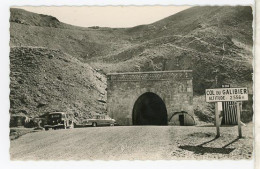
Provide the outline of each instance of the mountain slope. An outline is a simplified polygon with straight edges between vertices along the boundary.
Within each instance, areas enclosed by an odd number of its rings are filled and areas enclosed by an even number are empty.
[[[127,47],[130,43],[123,38],[122,33],[120,33],[121,29],[117,29],[105,28],[94,29],[90,28],[85,28],[69,25],[59,22],[56,18],[49,16],[32,13],[20,9],[10,8],[11,15],[10,20],[10,46],[40,46],[42,47],[59,49],[75,57],[84,62],[93,57],[105,56],[110,53],[116,54],[118,51],[122,51],[125,45]]]
[[[10,22],[17,23],[30,26],[49,27],[59,28],[68,29],[75,29],[75,27],[71,25],[66,24],[61,22],[56,18],[55,17],[41,14],[32,13],[22,9],[16,8],[10,8],[11,15],[10,16]]]
[[[252,63],[253,57],[252,52],[253,36],[252,23],[253,17],[251,7],[237,6],[206,6],[204,7],[193,7],[151,24],[128,28],[83,28],[62,23],[52,16],[41,15],[18,9],[10,9],[11,14],[10,21],[11,71],[11,112],[23,111],[29,113],[35,112],[39,114],[56,109],[71,111],[87,112],[94,111],[101,112],[105,111],[105,104],[97,100],[105,100],[106,91],[105,76],[94,70],[97,70],[105,74],[109,72],[150,71],[189,69],[193,71],[194,95],[203,95],[206,88],[217,87],[221,84],[229,84],[233,87],[248,87],[252,94],[252,76],[253,70]],[[27,64],[22,65],[15,59],[28,59],[27,55],[32,57],[37,66],[35,68],[33,63],[28,63],[33,67],[23,67]],[[34,95],[39,90],[44,92],[44,103],[39,103],[40,96]],[[48,83],[48,87],[44,91],[34,84]],[[53,60],[47,58],[48,52],[55,56]],[[102,85],[97,90],[97,83],[101,77]],[[55,60],[56,56],[69,61]],[[54,107],[62,101],[62,107]],[[19,67],[19,76],[12,73],[16,72]],[[17,82],[24,78],[27,82]],[[96,88],[89,88],[85,86],[96,86]],[[39,73],[40,77],[38,79],[35,73]],[[64,77],[59,81],[59,75]],[[47,71],[46,76],[43,70]],[[42,75],[48,79],[43,79]]]
[[[130,36],[136,44],[123,51],[118,54],[105,56],[101,58],[96,58],[91,60],[94,67],[102,67],[106,72],[139,71],[165,70],[188,69],[193,70],[194,84],[194,90],[196,94],[203,94],[206,88],[214,87],[216,75],[218,77],[219,85],[222,83],[230,83],[232,87],[244,85],[248,86],[252,89],[252,47],[253,42],[252,37],[252,11],[251,7],[216,7],[195,7],[185,10],[167,18],[151,24],[139,26],[125,30],[126,35]],[[218,75],[213,72],[219,71]]]
[[[238,38],[245,43],[249,43],[249,45],[252,45],[252,22],[253,16],[251,7],[239,6],[234,7],[226,6],[206,6],[202,7],[193,7],[185,10],[161,20],[151,24],[147,25],[139,26],[132,28],[128,29],[128,33],[136,37],[140,37],[145,39],[152,39],[156,37],[168,36],[175,35],[189,35],[193,34],[197,32],[202,32],[206,33],[207,29],[208,30],[214,31],[210,28],[216,29],[217,33],[222,33],[222,35],[226,34],[238,35],[237,39]],[[214,33],[213,31],[209,33]]]
[[[86,63],[82,63],[73,57],[58,50],[35,47],[12,47],[10,53],[10,66],[11,70],[10,77],[11,81],[10,86],[10,114],[24,113],[28,116],[33,116],[41,115],[48,112],[59,111],[65,111],[78,114],[80,119],[88,116],[91,112],[95,111],[100,113],[105,112],[106,106],[99,100],[106,101],[106,79],[104,76],[97,72]]]

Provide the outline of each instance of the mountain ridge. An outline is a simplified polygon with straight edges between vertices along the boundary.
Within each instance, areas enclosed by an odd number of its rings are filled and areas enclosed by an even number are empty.
[[[253,56],[252,51],[253,37],[252,20],[253,22],[252,8],[248,6],[227,6],[223,7],[219,6],[207,6],[203,7],[193,7],[180,12],[156,22],[150,24],[138,26],[130,28],[104,28],[100,27],[84,28],[62,23],[54,17],[32,13],[18,9],[10,9],[10,45],[11,49],[10,58],[21,57],[18,51],[22,51],[26,48],[40,47],[46,50],[55,50],[60,51],[59,57],[68,57],[73,60],[77,60],[71,69],[80,72],[80,67],[92,67],[93,72],[88,72],[93,77],[93,81],[85,82],[90,86],[99,81],[100,77],[93,76],[95,74],[99,74],[104,79],[106,73],[117,72],[121,72],[182,70],[185,69],[193,70],[194,95],[198,96],[202,96],[207,88],[217,87],[221,84],[231,84],[231,87],[236,87],[247,86],[252,94],[252,78],[253,68],[252,64]],[[90,111],[105,112],[105,102],[100,106],[95,102],[101,98],[100,93],[95,93],[92,99],[86,99],[86,104],[89,104],[89,108],[85,108],[84,101],[75,110],[89,113]],[[74,90],[73,86],[68,87],[66,81],[75,78],[69,71],[66,80],[61,83],[61,88],[67,88],[67,91],[73,95]],[[17,99],[12,99],[18,104],[11,104],[11,112],[16,112],[23,109],[24,105]],[[16,84],[26,87],[29,84],[19,84],[19,78],[11,74],[11,85]],[[31,112],[38,111],[37,104],[32,101],[34,107],[30,107],[26,112]],[[51,93],[46,94],[50,100],[62,97],[62,92],[52,98]],[[55,65],[48,60],[42,64],[50,68]],[[103,80],[101,89],[106,96],[106,90],[105,80]],[[84,95],[89,92],[83,90],[78,97],[84,100]],[[70,99],[65,102],[77,105],[77,100]],[[33,53],[34,59],[39,60],[38,55],[37,48]],[[15,92],[15,87],[11,86],[11,91],[16,95],[20,96],[19,91]],[[60,70],[63,70],[62,62],[57,62]],[[83,82],[76,87],[85,89]],[[30,93],[29,100],[33,100],[34,96]],[[81,77],[74,80],[81,82]],[[49,72],[49,76],[53,78],[51,72]],[[31,74],[29,78],[35,79]],[[91,110],[96,106],[100,108]],[[216,77],[219,81],[216,85]],[[66,107],[69,112],[71,108]],[[15,63],[11,61],[11,66]],[[24,73],[23,77],[26,77],[26,73]],[[55,94],[57,89],[53,89]],[[103,97],[104,102],[107,100]],[[33,90],[37,90],[36,86]],[[43,111],[51,111],[51,109]]]

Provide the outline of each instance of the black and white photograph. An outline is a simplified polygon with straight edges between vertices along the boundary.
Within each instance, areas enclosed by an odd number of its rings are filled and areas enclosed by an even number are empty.
[[[10,51],[9,55],[10,65],[9,123],[10,161],[23,161],[100,160],[252,160],[254,151],[254,88],[253,21],[254,8],[250,6],[220,6],[173,6],[159,6],[13,6],[9,8]]]

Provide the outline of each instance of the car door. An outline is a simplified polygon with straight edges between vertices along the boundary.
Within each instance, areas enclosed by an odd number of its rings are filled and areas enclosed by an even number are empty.
[[[106,125],[110,125],[111,123],[111,118],[109,116],[105,116],[105,123]]]
[[[102,121],[100,116],[98,116],[100,115],[96,116],[96,121],[97,125],[102,125]]]
[[[101,125],[106,125],[106,123],[105,116],[100,116],[100,119]]]
[[[66,126],[69,126],[68,121],[68,114],[65,114],[65,119],[64,119]]]

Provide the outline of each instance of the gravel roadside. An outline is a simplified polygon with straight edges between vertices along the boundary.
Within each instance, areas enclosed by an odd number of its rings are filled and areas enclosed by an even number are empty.
[[[215,127],[199,126],[126,126],[87,128],[78,128],[70,130],[61,130],[45,131],[33,133],[29,133],[15,140],[12,140],[10,144],[10,154],[11,160],[162,160],[185,159],[251,159],[253,148],[253,125],[249,124],[243,128],[243,138],[237,139],[237,126],[229,127],[221,127],[221,137],[215,140]]]

